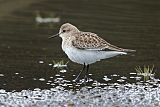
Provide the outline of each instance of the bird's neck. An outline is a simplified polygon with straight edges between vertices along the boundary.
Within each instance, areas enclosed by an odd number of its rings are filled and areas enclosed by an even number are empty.
[[[62,39],[62,48],[67,46],[71,44],[72,38],[70,35],[68,35],[61,37]]]

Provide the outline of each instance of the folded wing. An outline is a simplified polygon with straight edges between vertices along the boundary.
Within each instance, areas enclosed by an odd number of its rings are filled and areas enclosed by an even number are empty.
[[[101,37],[97,36],[97,34],[89,32],[80,32],[80,34],[75,35],[75,40],[72,41],[72,45],[77,48],[79,49],[90,50],[105,51],[120,51],[127,52],[136,51],[134,50],[120,48],[116,46],[112,45],[103,39]]]

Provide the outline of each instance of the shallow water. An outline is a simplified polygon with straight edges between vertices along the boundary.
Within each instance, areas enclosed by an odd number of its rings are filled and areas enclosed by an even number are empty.
[[[98,2],[94,0],[91,2],[87,0],[82,0],[81,2],[70,0],[68,2],[61,0],[62,1],[56,0],[52,1],[46,0],[48,1],[44,1],[32,3],[23,7],[19,7],[20,9],[15,8],[14,10],[15,5],[13,5],[12,10],[8,15],[1,13],[3,17],[0,17],[0,36],[1,40],[0,45],[0,72],[3,76],[0,77],[1,82],[0,87],[7,90],[12,90],[33,89],[37,87],[42,88],[48,88],[53,87],[45,84],[50,80],[50,76],[52,76],[56,79],[55,74],[59,73],[59,71],[52,68],[49,64],[53,63],[53,60],[58,61],[64,60],[66,62],[70,60],[66,56],[62,51],[61,46],[61,39],[57,38],[50,40],[48,38],[49,36],[57,33],[62,23],[69,22],[77,26],[81,30],[94,32],[105,39],[112,44],[122,47],[127,48],[134,49],[138,51],[136,53],[125,56],[116,57],[111,59],[105,60],[91,65],[90,73],[93,74],[91,77],[99,82],[103,82],[104,74],[109,76],[115,74],[130,77],[129,72],[135,72],[134,68],[138,65],[150,65],[155,64],[155,69],[156,77],[158,78],[160,74],[158,73],[160,60],[159,51],[159,29],[159,2],[153,2],[149,0],[144,2],[140,1],[131,1],[129,2],[124,0],[118,1],[117,0],[111,1],[102,1]],[[70,71],[67,72],[66,78],[71,81],[74,77],[72,76],[78,73],[82,66],[71,62],[67,63]],[[50,17],[56,17],[60,19],[60,22],[50,23],[38,23],[35,19],[39,13],[43,18]],[[46,81],[36,81],[43,77]],[[40,63],[41,60],[44,63]]]
[[[79,84],[74,84],[72,81],[83,66],[71,62],[64,53],[61,48],[61,38],[56,38],[51,40],[47,38],[54,34],[58,33],[59,28],[63,23],[68,22],[73,24],[83,31],[88,31],[96,33],[112,44],[125,48],[134,49],[138,52],[124,56],[120,56],[98,62],[90,66],[90,80],[87,86],[94,90],[95,85],[95,81],[99,83],[101,88],[115,84],[137,83],[138,82],[143,83],[143,78],[139,77],[135,73],[135,66],[152,65],[154,64],[155,68],[154,71],[156,80],[160,77],[159,68],[160,70],[160,34],[159,30],[160,24],[160,2],[148,0],[144,1],[134,0],[129,1],[125,0],[102,0],[97,2],[96,0],[84,0],[80,1],[70,0],[67,1],[63,0],[47,0],[35,1],[29,0],[29,2],[19,2],[19,0],[15,1],[14,4],[9,0],[7,1],[1,0],[0,3],[0,65],[0,89],[8,91],[34,90],[35,88],[46,89],[54,88],[58,86],[64,87],[65,89],[78,90],[85,86],[80,83],[84,80],[82,78]],[[68,62],[67,68],[53,68],[53,61],[59,62],[64,59],[64,63]],[[53,18],[45,21],[37,20],[36,19],[40,14],[42,18]],[[52,20],[52,22],[48,24],[48,20]],[[5,6],[9,6],[9,8],[5,8]],[[155,84],[159,84],[158,80]],[[15,4],[16,2],[21,6]]]

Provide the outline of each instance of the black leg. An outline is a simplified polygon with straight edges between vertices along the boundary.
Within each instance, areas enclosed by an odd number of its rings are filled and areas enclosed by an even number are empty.
[[[85,62],[83,68],[78,75],[75,80],[76,82],[78,80],[81,74],[85,69],[86,67]]]
[[[86,82],[88,78],[89,67],[89,64],[88,63],[87,68],[85,74],[85,79],[84,77],[85,81]]]
[[[84,75],[88,75],[89,67],[89,65],[87,65],[87,66],[86,74]]]

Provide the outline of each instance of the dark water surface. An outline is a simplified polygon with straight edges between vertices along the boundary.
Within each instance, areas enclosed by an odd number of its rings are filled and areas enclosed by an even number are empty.
[[[152,65],[154,64],[155,68],[155,77],[158,78],[160,77],[160,32],[160,2],[157,0],[147,0],[143,1],[137,0],[111,0],[113,1],[107,0],[66,0],[52,0],[38,1],[36,2],[32,3],[27,6],[22,6],[19,8],[13,8],[17,5],[10,5],[11,12],[7,14],[0,11],[0,81],[0,89],[11,90],[33,89],[35,88],[48,89],[57,85],[56,80],[57,78],[61,79],[61,77],[65,79],[68,83],[75,78],[73,75],[77,75],[82,66],[71,62],[71,60],[68,64],[68,68],[66,73],[61,73],[59,69],[54,69],[49,64],[53,63],[53,60],[58,61],[64,60],[64,62],[70,61],[69,60],[62,50],[61,47],[61,38],[56,38],[49,41],[48,37],[54,34],[58,33],[59,28],[63,23],[68,22],[73,24],[83,31],[88,31],[96,33],[112,44],[125,48],[134,49],[138,51],[133,54],[125,56],[115,57],[111,59],[101,61],[91,65],[90,73],[92,74],[91,78],[99,82],[104,83],[114,83],[118,82],[117,79],[113,79],[108,82],[104,81],[103,78],[106,75],[112,77],[111,75],[115,74],[119,75],[114,78],[120,78],[122,76],[126,76],[127,78],[126,82],[134,82],[134,80],[130,79],[130,73],[135,71],[135,66]],[[38,23],[34,20],[38,12],[44,17],[60,17],[60,22],[56,23]],[[56,74],[60,74],[60,76],[55,76]],[[4,3],[0,1],[1,5]],[[17,2],[18,7],[19,2]]]

